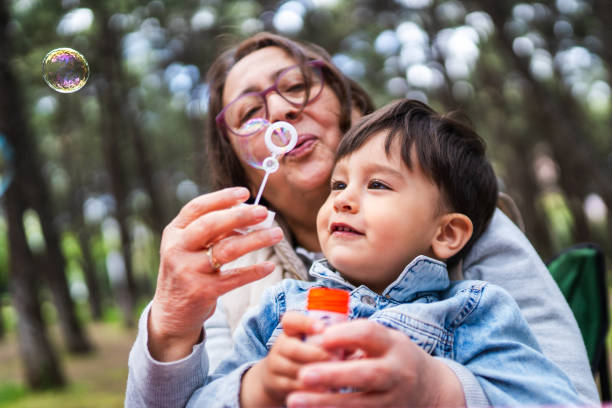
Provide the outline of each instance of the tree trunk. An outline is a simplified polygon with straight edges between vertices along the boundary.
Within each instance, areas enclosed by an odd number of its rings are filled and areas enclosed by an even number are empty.
[[[2,19],[0,23],[0,44],[2,44],[1,73],[0,83],[3,88],[0,92],[2,96],[2,125],[6,127],[6,136],[14,151],[15,178],[20,180],[24,209],[30,207],[38,213],[42,227],[46,245],[46,263],[44,272],[53,296],[54,303],[57,309],[59,322],[69,351],[74,352],[88,352],[91,347],[74,313],[74,307],[69,291],[64,269],[65,263],[60,247],[58,234],[53,221],[53,215],[50,204],[50,199],[45,181],[42,175],[41,168],[27,125],[18,88],[17,82],[9,66],[10,56],[9,39],[6,28],[9,20],[8,13],[2,4]]]
[[[607,66],[608,78],[608,84],[612,84],[612,3],[608,0],[592,0],[593,15],[597,15],[600,22],[597,28],[601,31],[597,37],[601,41],[603,45],[598,52],[601,56]],[[604,178],[603,182],[607,180],[606,184],[607,188],[601,195],[608,209],[607,225],[608,241],[608,251],[612,253],[612,183],[608,182],[612,179],[612,162],[603,170]],[[612,117],[607,120],[612,123]]]
[[[124,323],[128,326],[134,326],[134,310],[137,297],[137,290],[133,272],[131,249],[131,240],[128,227],[128,210],[127,201],[128,187],[125,169],[121,154],[120,141],[125,138],[124,126],[122,124],[122,96],[118,87],[121,82],[121,77],[119,68],[115,61],[120,57],[119,42],[111,38],[118,35],[110,29],[104,5],[100,4],[97,11],[100,18],[102,31],[100,36],[99,49],[101,57],[100,64],[100,76],[105,79],[100,91],[102,112],[102,134],[104,155],[107,169],[111,180],[111,187],[116,203],[116,217],[119,224],[121,240],[121,251],[125,265],[125,277],[117,286],[119,301],[124,317]]]
[[[62,156],[65,168],[70,176],[69,196],[68,201],[72,228],[76,233],[82,257],[81,264],[83,275],[88,291],[88,301],[92,318],[100,321],[102,317],[102,307],[99,281],[96,275],[96,268],[90,251],[90,232],[84,218],[83,209],[83,204],[85,200],[85,183],[83,173],[79,168],[80,164],[77,160],[79,148],[75,148],[75,140],[72,136],[69,127],[76,120],[78,125],[83,123],[82,117],[79,107],[70,100],[66,100],[67,108],[58,115],[58,131],[62,146]]]
[[[136,113],[133,112],[128,119],[131,123],[132,140],[138,163],[138,169],[145,188],[151,200],[150,216],[152,220],[152,225],[155,233],[160,235],[168,221],[166,215],[164,202],[159,188],[154,185],[153,171],[154,165],[142,134],[141,129],[136,117]],[[120,66],[120,61],[115,62]]]
[[[32,207],[38,211],[46,245],[46,252],[45,256],[46,264],[44,269],[49,287],[52,293],[54,304],[57,310],[59,323],[69,351],[75,353],[86,353],[92,350],[92,346],[88,340],[82,327],[76,316],[65,273],[65,261],[60,246],[59,238],[55,227],[52,221],[52,215],[49,209],[49,201],[41,176],[39,185],[39,193],[33,198]]]
[[[496,2],[480,1],[480,5],[491,17],[496,28],[496,35],[500,43],[499,51],[505,55],[516,70],[530,85],[525,96],[527,117],[534,124],[539,123],[543,125],[538,133],[551,147],[555,161],[560,169],[559,183],[567,198],[568,205],[574,219],[573,239],[578,242],[591,240],[590,230],[581,204],[591,188],[599,184],[598,189],[607,187],[598,180],[602,180],[600,167],[597,162],[598,153],[591,144],[581,124],[585,122],[581,109],[573,98],[562,85],[553,86],[552,89],[546,88],[534,78],[529,69],[528,62],[515,54],[512,49],[512,40],[505,29],[505,17],[511,15],[511,4],[507,2]],[[562,83],[558,78],[555,84]]]
[[[489,138],[499,151],[506,149],[511,153],[503,155],[506,168],[512,169],[505,174],[507,184],[507,191],[515,200],[519,208],[525,224],[525,233],[541,256],[547,257],[554,253],[551,237],[547,227],[546,218],[535,204],[540,193],[533,170],[531,150],[535,141],[522,132],[518,132],[499,119],[490,124],[492,130]],[[478,105],[478,102],[472,102],[472,112],[481,112],[485,109],[499,111],[498,116],[504,118],[517,114],[510,108],[501,92],[503,88],[503,76],[485,63],[480,61],[476,75],[482,87],[486,89],[490,100],[487,100],[485,106]],[[476,113],[473,117],[478,117]]]
[[[20,351],[25,370],[27,384],[32,388],[37,389],[64,386],[64,379],[61,368],[55,352],[51,346],[41,314],[38,294],[36,264],[28,247],[22,222],[24,209],[27,205],[23,197],[20,187],[17,187],[18,177],[7,191],[4,198],[6,213],[8,224],[12,297],[18,316],[18,331]]]
[[[100,321],[103,316],[101,292],[99,282],[96,274],[96,270],[90,248],[90,234],[88,233],[88,229],[84,222],[79,222],[77,235],[83,259],[82,266],[86,285],[88,289],[88,300],[93,320]]]
[[[9,250],[9,263],[12,297],[18,316],[18,330],[20,350],[28,385],[33,388],[56,387],[64,384],[64,378],[56,355],[50,344],[40,310],[40,305],[37,290],[38,277],[36,265],[27,243],[23,223],[23,214],[28,205],[22,186],[22,176],[29,171],[21,156],[28,153],[17,148],[16,143],[22,142],[21,138],[25,136],[25,125],[19,110],[20,104],[14,78],[9,66],[10,56],[9,39],[7,27],[9,21],[8,6],[4,0],[0,0],[0,132],[5,135],[13,150],[14,180],[3,198],[8,226]]]

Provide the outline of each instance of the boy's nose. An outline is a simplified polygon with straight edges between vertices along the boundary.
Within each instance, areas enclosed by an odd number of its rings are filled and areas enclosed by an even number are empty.
[[[335,197],[334,204],[334,209],[338,212],[345,212],[354,213],[358,211],[358,204],[356,200],[351,192],[347,188],[341,192]]]

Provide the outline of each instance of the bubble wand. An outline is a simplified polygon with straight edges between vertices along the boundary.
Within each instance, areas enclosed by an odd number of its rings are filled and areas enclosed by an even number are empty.
[[[290,123],[283,121],[277,121],[268,126],[264,138],[266,146],[271,154],[263,160],[262,165],[265,174],[260,186],[253,205],[258,205],[269,176],[271,174],[277,171],[279,167],[278,157],[290,151],[296,146],[298,137],[296,129]],[[275,214],[273,211],[268,210],[268,217],[262,222],[253,226],[243,229],[237,229],[238,232],[247,233],[259,229],[271,227]],[[272,139],[274,132],[281,132],[283,135],[288,133],[290,137],[287,144],[280,146],[274,143]]]
[[[266,146],[271,154],[269,157],[265,158],[262,164],[265,174],[254,202],[254,206],[258,204],[261,198],[263,191],[268,179],[269,175],[277,171],[279,167],[278,157],[292,150],[297,143],[297,131],[292,125],[284,121],[279,121],[270,125],[266,131],[264,138]],[[278,131],[282,133],[288,132],[290,136],[289,142],[283,146],[276,145],[272,140],[272,136],[275,131]]]

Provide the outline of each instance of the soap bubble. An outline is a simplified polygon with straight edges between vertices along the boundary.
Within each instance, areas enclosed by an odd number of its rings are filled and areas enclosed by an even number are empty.
[[[0,135],[0,197],[4,194],[10,185],[13,179],[14,174],[13,157],[13,150],[5,138],[1,133]]]
[[[266,170],[264,164],[264,160],[272,154],[266,145],[264,137],[265,131],[270,124],[269,121],[263,118],[256,118],[247,122],[241,129],[245,131],[244,133],[249,133],[249,130],[254,130],[258,132],[247,136],[233,136],[236,141],[237,153],[250,165],[255,168],[262,170]],[[275,130],[272,134],[271,140],[275,145],[281,147],[290,144],[291,134],[287,129],[280,128]]]
[[[71,93],[80,90],[86,83],[89,77],[89,66],[86,60],[82,54],[75,50],[70,48],[58,48],[49,52],[43,60],[42,66],[43,78],[48,85],[54,90],[61,93]]]

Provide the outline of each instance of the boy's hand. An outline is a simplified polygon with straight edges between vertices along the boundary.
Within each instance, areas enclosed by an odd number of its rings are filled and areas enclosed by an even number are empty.
[[[328,361],[332,355],[316,344],[303,341],[303,337],[321,333],[325,327],[320,321],[308,317],[298,312],[292,311],[285,314],[281,321],[283,331],[276,340],[268,356],[256,364],[243,375],[241,388],[240,401],[242,407],[259,406],[273,406],[284,405],[286,396],[291,392],[299,389],[299,382],[297,378],[299,370],[306,363]]]

